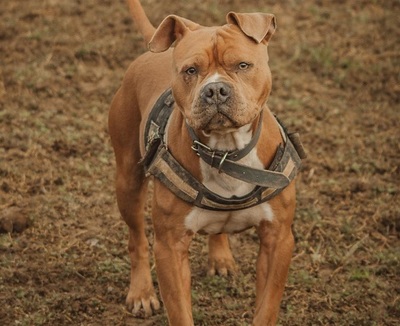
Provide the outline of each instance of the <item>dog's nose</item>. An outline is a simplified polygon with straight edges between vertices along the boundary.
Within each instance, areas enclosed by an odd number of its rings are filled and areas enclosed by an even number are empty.
[[[226,102],[230,96],[231,92],[231,88],[228,84],[221,82],[213,82],[204,86],[201,95],[202,100],[206,102],[208,104],[221,104]]]

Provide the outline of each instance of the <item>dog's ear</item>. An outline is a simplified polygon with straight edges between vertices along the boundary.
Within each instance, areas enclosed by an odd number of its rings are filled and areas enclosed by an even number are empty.
[[[166,51],[175,41],[179,41],[188,31],[198,29],[199,25],[187,19],[174,15],[169,15],[164,19],[156,30],[152,38],[149,43],[149,50],[156,53]]]
[[[274,33],[276,28],[276,21],[275,16],[271,14],[257,13],[241,13],[229,12],[226,19],[229,24],[233,24],[238,26],[244,34],[256,41],[257,43],[268,42]]]

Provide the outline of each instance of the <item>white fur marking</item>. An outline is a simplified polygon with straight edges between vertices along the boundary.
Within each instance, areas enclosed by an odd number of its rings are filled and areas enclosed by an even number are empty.
[[[273,211],[268,203],[264,203],[254,207],[242,210],[230,212],[212,211],[203,209],[196,207],[185,217],[185,224],[188,229],[194,232],[202,231],[208,234],[231,233],[239,232],[251,227],[259,225],[262,220],[272,221],[274,217]]]
[[[203,231],[210,234],[220,233],[222,232],[227,233],[238,232],[253,226],[257,226],[263,220],[273,221],[274,216],[273,211],[268,203],[264,203],[244,210],[223,212],[219,211],[212,211],[194,207],[185,219],[185,224],[187,228],[194,232]],[[223,197],[242,196],[250,192],[255,186],[226,175],[218,173],[217,169],[212,168],[201,160],[200,162],[201,171],[203,178],[203,183],[207,188]],[[208,147],[224,151],[244,148],[250,141],[252,136],[250,125],[245,125],[234,132],[224,135],[213,133],[209,136]],[[263,168],[263,163],[259,160],[255,147],[247,156],[240,160],[240,163],[257,168]]]
[[[218,82],[220,81],[221,75],[217,73],[214,74],[207,79],[204,84],[205,85],[210,84],[208,83]]]

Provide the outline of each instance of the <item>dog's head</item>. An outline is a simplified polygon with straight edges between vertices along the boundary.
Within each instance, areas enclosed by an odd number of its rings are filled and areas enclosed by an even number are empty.
[[[174,44],[173,55],[173,72],[172,89],[176,103],[191,127],[209,133],[215,132],[220,133],[229,132],[252,122],[259,114],[267,100],[271,89],[271,75],[268,63],[267,45],[276,28],[275,17],[270,14],[255,13],[251,14],[241,14],[230,12],[227,16],[228,24],[218,27],[203,27],[189,20],[173,15],[167,17],[159,26],[149,44],[151,52],[163,52]]]

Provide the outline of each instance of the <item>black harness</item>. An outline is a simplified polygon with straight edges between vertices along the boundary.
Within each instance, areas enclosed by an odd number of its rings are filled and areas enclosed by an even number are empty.
[[[183,200],[203,209],[222,211],[240,210],[260,204],[269,200],[281,192],[295,177],[301,165],[301,159],[306,157],[305,153],[297,133],[289,134],[278,119],[278,121],[285,144],[279,146],[273,160],[268,169],[263,170],[250,167],[236,162],[248,154],[256,144],[261,130],[261,119],[251,141],[244,149],[225,152],[213,150],[201,143],[192,129],[188,125],[188,130],[193,142],[192,148],[202,160],[211,166],[232,177],[254,185],[254,189],[246,195],[239,197],[235,196],[227,198],[218,195],[207,188],[180,165],[167,148],[165,141],[165,132],[168,120],[172,112],[174,101],[171,89],[167,89],[157,101],[150,114],[146,125],[144,137],[146,152],[141,161],[145,169],[146,175],[153,175],[157,178],[177,196]]]

